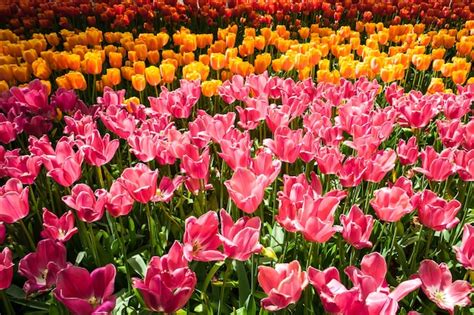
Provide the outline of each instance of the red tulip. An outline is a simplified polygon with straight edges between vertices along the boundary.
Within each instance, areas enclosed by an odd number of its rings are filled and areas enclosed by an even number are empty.
[[[5,247],[0,254],[0,290],[4,290],[10,287],[12,281],[13,275],[13,267],[14,265],[12,261],[12,254],[11,250],[7,247]]]
[[[246,168],[238,168],[234,173],[231,179],[226,181],[224,183],[231,198],[238,208],[247,213],[252,213],[256,211],[263,199],[266,185],[268,181],[265,175],[255,175],[253,172]]]
[[[258,266],[258,282],[268,297],[261,300],[261,306],[267,310],[272,311],[276,311],[287,307],[288,305],[297,303],[302,293],[308,282],[306,276],[306,272],[302,271],[299,262],[295,260],[290,263],[280,264],[276,264],[274,269],[270,267],[262,266]]]
[[[213,211],[209,211],[205,214],[204,214],[198,218],[192,216],[186,219],[185,224],[185,232],[183,237],[184,249],[184,257],[189,261],[195,260],[200,261],[213,261],[225,259],[225,255],[216,249],[222,245],[218,235],[218,222],[217,213]]]
[[[138,163],[133,167],[128,168],[123,171],[121,176],[118,180],[127,191],[134,200],[141,203],[146,203],[152,200],[156,193],[158,174],[158,170],[153,171],[146,165],[142,163]]]
[[[114,265],[110,264],[96,269],[90,273],[84,268],[74,266],[70,266],[61,270],[58,274],[56,282],[56,287],[53,292],[56,299],[62,303],[74,314],[82,315],[99,314],[107,314],[111,313],[115,306],[116,297],[113,295],[116,272]]]
[[[43,230],[40,235],[44,238],[51,239],[62,242],[67,242],[72,236],[78,232],[78,229],[74,225],[74,217],[71,211],[69,211],[64,214],[59,218],[53,213],[49,211],[45,208],[43,208]]]
[[[146,275],[144,279],[133,278],[133,286],[141,292],[147,308],[155,312],[173,313],[185,306],[193,292],[197,281],[195,273],[188,267],[188,262],[184,257],[183,252],[183,248],[179,242],[175,241],[167,254],[161,257],[152,257],[147,269]]]
[[[1,245],[4,241],[6,237],[6,227],[4,223],[2,222],[0,222],[0,243]]]
[[[130,114],[126,110],[120,106],[121,105],[111,105],[106,107],[105,111],[100,111],[99,114],[102,121],[108,130],[114,133],[118,136],[123,139],[127,139],[135,130],[136,126],[135,118]]]
[[[25,256],[20,260],[18,270],[20,274],[28,279],[25,283],[23,288],[27,295],[36,292],[42,292],[48,290],[56,284],[56,278],[59,271],[68,266],[65,246],[61,243],[51,239],[47,239],[39,242],[36,251]]]
[[[395,186],[391,188],[386,187],[379,189],[374,192],[374,198],[369,202],[380,220],[388,222],[396,222],[400,220],[404,215],[409,213],[413,211],[414,209],[410,201],[410,199],[406,191],[399,187]]]
[[[418,276],[422,282],[422,289],[426,296],[440,308],[446,310],[451,314],[454,314],[454,308],[470,305],[470,295],[472,291],[472,288],[468,281],[459,280],[452,282],[452,275],[445,263],[438,264],[431,260],[423,260],[420,265]]]
[[[373,228],[374,222],[374,218],[370,215],[365,215],[362,211],[357,205],[353,205],[350,210],[347,216],[343,214],[340,216],[340,220],[343,226],[342,235],[345,240],[350,244],[356,248],[360,249],[373,246],[369,239]]]
[[[469,224],[465,224],[463,229],[463,233],[462,240],[460,246],[454,246],[453,249],[455,250],[457,259],[465,268],[470,270],[474,270],[474,226]]]
[[[28,199],[29,189],[28,187],[24,188],[20,181],[13,178],[8,180],[4,186],[0,187],[0,221],[5,223],[10,224],[14,223],[22,219],[28,215],[29,211],[29,206]]]
[[[260,218],[256,217],[251,218],[244,216],[234,223],[231,216],[223,209],[220,211],[221,227],[221,233],[219,237],[222,242],[224,250],[224,254],[229,258],[242,261],[248,260],[252,254],[260,252],[263,247],[259,242],[261,222],[260,223]]]
[[[103,189],[99,189],[94,192],[92,190],[88,185],[84,184],[76,184],[71,191],[71,195],[63,196],[62,201],[71,208],[76,210],[78,216],[80,220],[85,222],[90,223],[97,221],[101,219],[104,213],[104,208],[106,201],[106,194],[107,192]]]
[[[124,216],[129,214],[133,208],[134,200],[127,191],[122,184],[118,181],[114,181],[111,186],[107,194],[105,206],[106,210],[114,217]]]
[[[446,229],[451,229],[459,223],[459,220],[456,216],[461,208],[461,203],[454,199],[449,202],[439,197],[433,192],[429,190],[424,190],[422,193],[418,194],[413,197],[413,202],[418,209],[419,220],[423,225],[436,231],[442,231]]]

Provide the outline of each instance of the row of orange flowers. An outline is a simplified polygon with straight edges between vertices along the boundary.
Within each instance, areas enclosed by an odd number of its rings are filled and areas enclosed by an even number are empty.
[[[208,80],[214,79],[213,87],[234,74],[246,75],[268,71],[303,79],[313,76],[320,82],[338,83],[340,77],[355,79],[363,76],[380,79],[386,83],[405,80],[409,69],[422,73],[430,70],[432,83],[430,91],[444,90],[443,78],[456,84],[472,83],[471,61],[474,57],[474,21],[468,21],[459,29],[443,29],[429,32],[423,24],[409,24],[386,27],[382,24],[357,22],[355,30],[345,25],[336,31],[316,25],[300,28],[297,33],[291,32],[282,24],[272,28],[244,28],[242,37],[236,25],[218,30],[216,38],[211,34],[193,34],[186,27],[171,35],[163,32],[157,34],[143,33],[136,37],[127,32],[104,32],[92,27],[83,32],[62,31],[58,33],[35,34],[29,39],[22,39],[9,30],[0,30],[0,89],[4,90],[11,86],[28,82],[34,77],[44,80],[52,80],[60,87],[83,90],[87,88],[87,80],[84,75],[93,75],[96,86],[100,91],[104,86],[117,86],[124,80],[131,82],[135,90],[143,91],[147,84],[155,87],[159,84],[171,83],[178,78]]]

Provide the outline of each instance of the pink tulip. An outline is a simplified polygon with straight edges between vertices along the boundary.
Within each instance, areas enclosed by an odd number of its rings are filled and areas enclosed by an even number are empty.
[[[383,150],[378,152],[372,156],[369,160],[366,160],[366,169],[363,176],[364,180],[371,182],[377,183],[381,182],[388,172],[390,172],[395,166],[396,159],[397,157],[395,151],[391,149],[386,149],[388,150]]]
[[[35,180],[41,169],[42,161],[40,157],[31,155],[19,155],[18,150],[14,150],[5,152],[4,159],[4,163],[3,167],[8,176],[19,179],[22,184],[26,184],[30,185],[34,183]]]
[[[73,149],[74,143],[73,138],[62,137],[57,143],[55,149],[53,150],[47,138],[42,138],[38,141],[30,141],[32,144],[32,149],[29,149],[36,155],[41,156],[43,163],[48,170],[48,176],[54,179],[58,183],[63,186],[68,187],[70,186],[81,177],[81,167],[84,157],[84,153],[80,150],[76,152]]]
[[[457,172],[462,180],[471,182],[474,181],[474,149],[468,150],[470,151],[460,150],[456,151],[455,160],[455,161],[457,168]]]
[[[413,136],[406,142],[400,138],[396,151],[401,164],[404,165],[411,165],[416,163],[419,154],[418,151],[417,141],[415,136]]]
[[[256,176],[263,175],[266,177],[267,181],[265,187],[271,185],[278,176],[280,172],[281,168],[281,161],[276,159],[274,160],[272,154],[263,150],[262,150],[256,154],[255,158],[251,159],[250,164],[250,169]]]
[[[294,131],[289,128],[285,126],[279,126],[275,131],[274,135],[274,139],[264,139],[263,144],[267,147],[280,159],[285,162],[294,163],[299,156],[302,139],[302,134],[303,130],[301,129]]]
[[[453,120],[449,121],[437,120],[436,122],[438,130],[439,138],[440,136],[442,142],[445,147],[459,147],[464,140],[464,131],[465,133],[464,127],[459,120]]]
[[[344,159],[344,155],[340,151],[338,147],[320,147],[316,155],[316,160],[318,167],[322,174],[336,174],[341,171],[342,165],[342,160]]]
[[[3,243],[6,237],[6,227],[4,223],[2,222],[0,222],[0,244],[4,244]]]
[[[337,268],[333,267],[328,268],[325,270],[321,271],[313,267],[309,267],[307,272],[308,276],[309,283],[314,287],[320,298],[324,308],[326,312],[333,313],[339,313],[342,311],[342,307],[338,305],[339,299],[340,294],[348,291],[341,282],[339,272]]]
[[[230,168],[235,171],[239,168],[247,168],[250,163],[250,153],[251,143],[245,140],[251,140],[249,139],[244,139],[238,142],[230,141],[232,140],[222,139],[220,143],[221,152],[218,153],[219,155]]]
[[[239,115],[239,122],[236,124],[243,129],[248,130],[253,130],[257,128],[260,122],[261,121],[265,119],[266,112],[262,112],[255,108],[251,107],[243,108],[237,105],[236,110]]]
[[[223,101],[229,104],[233,103],[236,100],[242,101],[249,95],[250,89],[244,82],[244,78],[240,75],[234,75],[231,79],[224,82],[218,89],[219,94]]]
[[[345,161],[338,173],[338,176],[342,186],[345,187],[356,187],[362,182],[363,176],[366,171],[366,167],[364,159],[359,157],[355,157],[349,156]]]
[[[48,290],[56,284],[56,278],[59,271],[69,265],[66,261],[67,257],[65,246],[61,243],[51,239],[47,239],[39,242],[36,251],[25,256],[20,260],[18,270],[20,274],[28,279],[25,283],[23,289],[26,293],[28,295],[35,292],[43,292]]]
[[[258,282],[268,297],[261,300],[261,306],[267,310],[272,311],[277,311],[287,307],[288,305],[297,303],[302,293],[308,282],[306,276],[306,272],[302,271],[299,262],[295,260],[289,263],[281,264],[276,264],[274,269],[270,267],[262,266],[258,266]]]
[[[53,213],[49,211],[45,208],[43,208],[43,230],[41,233],[42,238],[51,239],[61,242],[67,242],[72,236],[78,232],[78,230],[75,226],[74,217],[71,211],[66,212],[59,218]]]
[[[408,94],[400,98],[396,104],[397,109],[400,113],[400,117],[399,117],[401,125],[405,126],[409,126],[413,128],[422,128],[428,125],[433,117],[437,115],[438,111],[436,107],[436,102],[429,98],[437,96],[425,95],[421,95],[421,92],[417,91],[413,91]]]
[[[459,223],[459,220],[456,216],[461,208],[461,203],[454,199],[449,202],[439,197],[433,192],[429,190],[424,190],[422,193],[418,194],[413,197],[413,202],[418,209],[419,220],[423,225],[436,231],[442,231],[446,229],[451,229]]]
[[[130,151],[142,162],[148,162],[154,160],[157,154],[158,148],[158,136],[147,130],[141,130],[136,132],[128,137],[127,141],[130,147]]]
[[[56,287],[53,292],[56,299],[62,303],[74,314],[80,315],[101,314],[107,314],[111,313],[115,306],[116,299],[113,294],[116,271],[114,265],[110,264],[96,269],[90,273],[84,268],[74,266],[70,266],[61,270],[58,274],[56,282]]]
[[[94,192],[92,190],[88,185],[84,184],[78,184],[73,187],[71,191],[71,195],[63,196],[62,201],[71,208],[77,211],[78,218],[82,221],[89,223],[97,221],[101,219],[104,213],[104,209],[106,201],[106,196],[107,192],[103,189],[99,189]]]
[[[118,136],[123,139],[127,139],[135,130],[136,126],[135,118],[124,109],[120,106],[115,105],[106,107],[105,111],[100,111],[99,114],[102,121],[108,130],[114,133]]]
[[[181,163],[181,167],[182,171],[192,178],[201,179],[207,178],[209,171],[210,156],[209,152],[209,148],[206,148],[201,154],[198,148],[193,145],[189,144],[185,146],[185,151]]]
[[[13,269],[14,265],[12,259],[12,254],[11,250],[7,247],[5,247],[0,254],[0,290],[4,290],[10,287],[12,281],[13,275]]]
[[[454,246],[453,248],[456,253],[456,258],[465,268],[470,270],[474,270],[474,226],[469,224],[465,224],[463,229],[463,233],[462,240],[460,246]]]
[[[17,132],[16,132],[14,123],[7,119],[3,113],[0,113],[0,142],[4,144],[7,144],[15,140],[17,136]]]
[[[303,136],[302,143],[300,149],[299,157],[306,163],[308,163],[313,160],[316,156],[319,149],[319,142],[312,132],[305,132],[307,133]]]
[[[465,94],[454,95],[456,94],[444,93],[443,98],[442,109],[444,114],[448,119],[452,120],[461,118],[468,113],[469,113],[472,102],[472,98],[467,97]]]
[[[422,282],[422,289],[426,296],[440,308],[446,310],[451,314],[454,314],[454,308],[470,305],[470,295],[472,291],[472,288],[468,281],[459,280],[452,282],[452,275],[445,263],[438,264],[431,260],[425,260],[421,262],[418,274],[419,277]]]
[[[69,135],[70,134],[74,135],[78,139],[83,139],[92,134],[97,128],[97,123],[91,115],[83,115],[80,111],[75,113],[73,117],[65,116],[64,119],[66,125],[64,129],[64,133]]]
[[[463,145],[465,149],[470,150],[474,149],[474,119],[471,119],[465,126],[464,139],[464,143]]]
[[[10,224],[14,223],[22,219],[28,215],[29,211],[29,205],[28,201],[29,191],[29,187],[24,188],[20,181],[18,179],[10,178],[4,186],[0,187],[0,221],[5,223]]]
[[[252,213],[257,210],[263,199],[266,186],[265,186],[268,182],[266,175],[256,175],[248,169],[244,168],[238,168],[234,173],[231,179],[226,181],[224,183],[231,198],[238,208],[247,213]]]
[[[185,224],[185,232],[183,237],[184,249],[184,257],[189,261],[195,260],[198,261],[208,261],[225,260],[225,255],[217,250],[222,243],[218,235],[218,220],[217,213],[213,211],[209,211],[205,214],[204,214],[198,218],[192,216],[186,219]]]
[[[400,220],[404,215],[409,213],[415,210],[410,201],[410,199],[406,191],[399,187],[395,186],[391,188],[386,187],[379,189],[374,192],[375,197],[370,201],[371,206],[375,211],[379,219],[383,221],[390,222],[396,222]]]
[[[85,159],[88,164],[100,167],[101,166],[111,161],[115,153],[119,146],[119,142],[117,139],[113,140],[110,140],[110,134],[107,134],[102,138],[98,130],[94,130],[92,133],[85,137],[85,141],[78,141],[78,145],[84,153]]]
[[[172,198],[174,194],[174,193],[181,185],[184,181],[186,179],[182,176],[177,175],[172,179],[171,179],[165,176],[161,178],[155,197],[151,200],[154,202],[169,202]]]
[[[133,167],[128,168],[123,171],[121,176],[118,180],[134,200],[141,203],[146,203],[152,200],[156,193],[158,174],[158,170],[153,171],[146,165],[142,163],[138,163]]]
[[[190,298],[194,290],[197,280],[195,273],[188,267],[188,261],[184,258],[182,245],[176,240],[167,254],[161,257],[152,257],[147,269],[146,275],[144,279],[133,278],[133,286],[141,292],[147,308],[155,312],[173,313],[184,307]]]
[[[346,241],[357,249],[367,248],[373,246],[369,239],[373,228],[374,222],[374,218],[370,215],[365,215],[362,211],[357,205],[353,205],[350,210],[347,216],[343,214],[340,216],[340,220],[343,226],[342,235]]]
[[[445,149],[439,154],[435,151],[433,147],[428,146],[420,153],[422,164],[422,166],[413,168],[414,170],[423,174],[431,181],[445,181],[455,170],[453,161],[454,157],[454,151],[450,149]]]
[[[242,261],[248,260],[252,254],[260,252],[263,247],[259,242],[260,230],[261,225],[260,218],[256,217],[251,218],[244,216],[234,223],[231,216],[223,209],[220,211],[221,227],[221,233],[219,237],[222,242],[224,250],[224,254],[229,258]]]
[[[229,112],[225,114],[217,114],[212,117],[202,110],[198,110],[198,118],[202,119],[205,129],[200,132],[206,133],[215,143],[219,143],[232,128],[233,128],[236,115],[234,112]],[[195,133],[194,130],[194,124],[190,123],[189,128],[191,134]]]
[[[290,118],[289,111],[290,110],[289,106],[285,105],[279,106],[278,107],[274,104],[273,104],[268,107],[268,111],[266,117],[265,116],[266,123],[271,132],[274,133],[277,128],[281,126],[284,126],[288,127],[289,122]]]
[[[122,184],[118,181],[114,181],[111,186],[107,194],[105,206],[106,210],[114,217],[117,217],[127,215],[132,211],[134,200],[127,191]]]

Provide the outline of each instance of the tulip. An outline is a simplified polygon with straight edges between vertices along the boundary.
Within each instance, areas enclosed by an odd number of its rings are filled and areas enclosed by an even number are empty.
[[[182,171],[192,178],[199,179],[203,179],[208,177],[210,159],[209,148],[207,148],[200,154],[196,146],[189,144],[185,146],[185,151],[182,157],[181,166]]]
[[[436,231],[441,231],[447,229],[451,229],[459,223],[459,220],[456,216],[461,208],[461,203],[454,199],[449,202],[439,197],[433,192],[429,190],[424,190],[422,193],[418,194],[413,197],[413,202],[418,209],[419,220],[424,225]]]
[[[105,207],[108,212],[114,217],[124,216],[129,214],[133,208],[134,200],[128,192],[120,182],[121,181],[114,181],[111,186],[109,192],[107,193]]]
[[[145,69],[145,77],[148,84],[154,87],[156,87],[160,82],[161,80],[160,69],[154,66],[150,66]]]
[[[281,264],[276,264],[274,269],[270,267],[262,266],[258,266],[258,282],[268,297],[261,300],[261,306],[267,310],[272,311],[277,311],[287,307],[288,305],[297,303],[301,296],[302,292],[308,283],[306,275],[306,272],[302,271],[299,262],[295,260],[289,263]]]
[[[450,149],[445,149],[439,154],[435,151],[433,147],[428,146],[420,153],[422,164],[422,166],[413,168],[416,171],[425,175],[429,180],[434,181],[445,181],[454,171],[454,162],[453,164],[454,152]]]
[[[229,258],[242,261],[248,260],[252,254],[261,252],[263,246],[259,243],[260,229],[261,223],[258,217],[251,218],[244,216],[234,223],[231,216],[223,209],[220,211],[221,227],[221,233],[219,237],[223,244],[224,254]]]
[[[0,187],[0,221],[5,223],[10,224],[14,223],[22,219],[28,215],[29,211],[29,205],[28,201],[29,187],[23,188],[23,186],[19,180],[14,178],[11,178],[6,182],[4,186]]]
[[[372,156],[370,160],[366,160],[366,165],[367,167],[365,171],[363,176],[365,180],[370,182],[379,183],[385,176],[385,175],[395,167],[396,155],[395,151],[391,149],[386,149],[388,150],[383,150],[378,152]]]
[[[4,223],[2,221],[0,224],[0,244],[3,244],[4,240],[5,242],[6,234],[6,227]]]
[[[5,164],[3,165],[4,169],[8,176],[12,177],[20,180],[22,184],[33,184],[36,178],[40,171],[42,163],[41,158],[37,156],[25,155],[20,156],[14,151],[8,151],[5,153],[4,160]]]
[[[268,183],[268,178],[264,175],[255,175],[251,170],[244,168],[237,168],[230,180],[225,181],[224,186],[225,184],[230,197],[239,209],[247,213],[252,213],[256,211],[263,199],[266,186]]]
[[[203,81],[201,84],[201,86],[202,94],[207,97],[211,97],[215,95],[217,95],[219,86],[223,85],[221,80],[210,80],[208,81]]]
[[[264,186],[268,186],[272,184],[278,176],[280,172],[281,168],[281,161],[277,159],[274,160],[272,154],[262,149],[250,162],[250,169],[256,176],[263,175],[265,176],[267,180]]]
[[[4,144],[7,144],[15,140],[17,135],[17,132],[16,132],[14,123],[7,119],[4,114],[0,114],[0,142]]]
[[[14,265],[12,259],[12,254],[11,250],[7,247],[5,247],[0,254],[0,290],[4,290],[9,288],[11,284],[13,276],[13,269]]]
[[[157,154],[158,148],[158,137],[153,133],[147,130],[141,131],[143,130],[137,130],[136,132],[128,137],[127,141],[130,147],[130,151],[142,162],[148,162],[154,160]]]
[[[279,126],[275,131],[274,135],[274,139],[264,139],[263,141],[264,145],[270,149],[278,158],[285,162],[290,163],[294,163],[299,156],[302,138],[302,131],[301,129],[294,131],[289,128],[284,126]]]
[[[114,133],[123,139],[127,139],[135,131],[136,125],[134,117],[125,110],[120,107],[122,106],[115,105],[111,105],[106,107],[105,111],[99,112],[100,117],[106,128]],[[106,92],[103,93],[106,95]]]
[[[52,239],[61,242],[67,242],[72,236],[78,232],[78,230],[74,224],[74,217],[71,211],[68,211],[59,218],[56,215],[45,208],[43,208],[43,229],[41,232],[41,237],[48,239]]]
[[[459,280],[452,282],[452,275],[445,263],[438,264],[431,260],[425,260],[421,262],[418,273],[418,276],[422,283],[422,289],[426,296],[440,308],[446,310],[451,314],[454,314],[454,308],[467,306],[471,303],[470,296],[472,288],[468,281]]]
[[[63,202],[71,208],[75,209],[80,220],[85,222],[90,223],[97,221],[101,219],[104,213],[104,208],[106,201],[106,191],[103,189],[96,189],[95,194],[88,185],[84,184],[78,184],[73,187],[71,191],[71,195],[63,196],[62,198]]]
[[[337,299],[338,295],[342,292],[347,292],[347,290],[341,282],[339,272],[337,268],[333,267],[328,268],[325,270],[321,271],[313,267],[309,267],[307,273],[309,283],[315,288],[320,298],[324,308],[326,312],[333,313],[339,313],[342,311]]]
[[[141,92],[145,89],[146,85],[146,83],[145,76],[142,74],[136,74],[132,76],[132,85],[135,90]]]
[[[184,307],[190,298],[194,290],[197,280],[195,273],[188,267],[188,261],[184,258],[182,245],[176,240],[167,254],[161,257],[152,257],[147,269],[146,274],[144,279],[133,278],[133,286],[141,292],[147,308],[155,312],[173,313]]]
[[[342,186],[345,187],[354,187],[358,186],[361,182],[364,174],[366,170],[366,165],[365,167],[364,159],[360,157],[355,157],[349,156],[344,162],[338,173],[338,176]]]
[[[183,238],[183,245],[184,243],[183,254],[188,261],[196,260],[197,261],[216,261],[225,259],[225,255],[216,249],[222,245],[218,235],[218,223],[217,212],[209,211],[198,218],[192,216],[186,219],[185,224],[185,232]]]
[[[171,179],[165,176],[162,177],[159,184],[157,189],[156,194],[152,200],[155,202],[169,202],[172,198],[174,194],[175,191],[180,187],[184,180],[184,176],[175,176],[175,178]]]
[[[350,210],[347,216],[343,214],[340,216],[340,220],[343,226],[342,235],[345,240],[357,249],[360,249],[373,246],[369,239],[373,228],[374,222],[374,218],[370,215],[365,215],[362,211],[357,205],[353,205]]]
[[[410,165],[415,164],[418,158],[418,150],[416,137],[412,136],[406,143],[403,139],[400,139],[396,150],[399,159],[401,164],[404,165]]]
[[[453,147],[455,148],[461,145],[463,141],[465,131],[463,126],[459,120],[453,120],[449,121],[437,120],[436,122],[439,136],[444,146],[449,148]]]
[[[66,308],[74,314],[106,314],[111,313],[115,306],[116,299],[113,294],[116,271],[114,265],[110,264],[96,269],[90,273],[84,268],[74,266],[70,266],[61,270],[58,274],[56,282],[56,287],[53,292],[55,298],[67,307]]]
[[[78,145],[84,153],[85,159],[88,164],[93,165],[99,167],[106,164],[111,161],[119,145],[118,139],[110,140],[110,134],[106,134],[102,139],[98,130],[94,130],[92,133],[86,136],[84,141],[78,141]]]
[[[220,147],[222,152],[217,153],[229,167],[231,170],[235,171],[239,168],[247,168],[250,163],[250,147],[249,138],[245,137],[240,141],[235,141],[224,139],[220,140]]]
[[[370,202],[371,206],[375,211],[380,220],[390,222],[396,222],[400,220],[405,214],[412,212],[414,208],[406,191],[399,187],[395,186],[391,188],[386,187],[379,189],[374,192],[374,198]]]
[[[61,243],[51,239],[47,239],[39,242],[36,251],[25,256],[20,260],[18,270],[20,274],[28,279],[25,283],[23,289],[28,295],[35,292],[43,292],[48,290],[55,285],[58,272],[62,269],[68,266],[66,254],[66,247]]]
[[[469,224],[465,224],[463,229],[463,233],[462,240],[460,246],[454,246],[453,248],[456,253],[456,258],[465,268],[470,270],[474,270],[474,227]]]
[[[174,65],[167,63],[161,63],[159,69],[160,67],[160,72],[162,80],[165,83],[170,83],[174,81],[175,72],[176,68]]]
[[[135,201],[142,203],[147,203],[152,200],[156,193],[157,182],[158,176],[158,170],[153,171],[146,165],[142,163],[138,163],[133,167],[128,168],[123,171],[121,176],[118,180],[125,189]]]

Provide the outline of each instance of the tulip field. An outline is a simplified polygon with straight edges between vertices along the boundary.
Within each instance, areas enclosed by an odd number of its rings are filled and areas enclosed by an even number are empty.
[[[474,2],[467,0],[333,0],[226,0],[98,0],[8,0],[0,2],[0,314],[171,314],[264,315],[336,314],[357,315],[474,314],[474,114]]]

